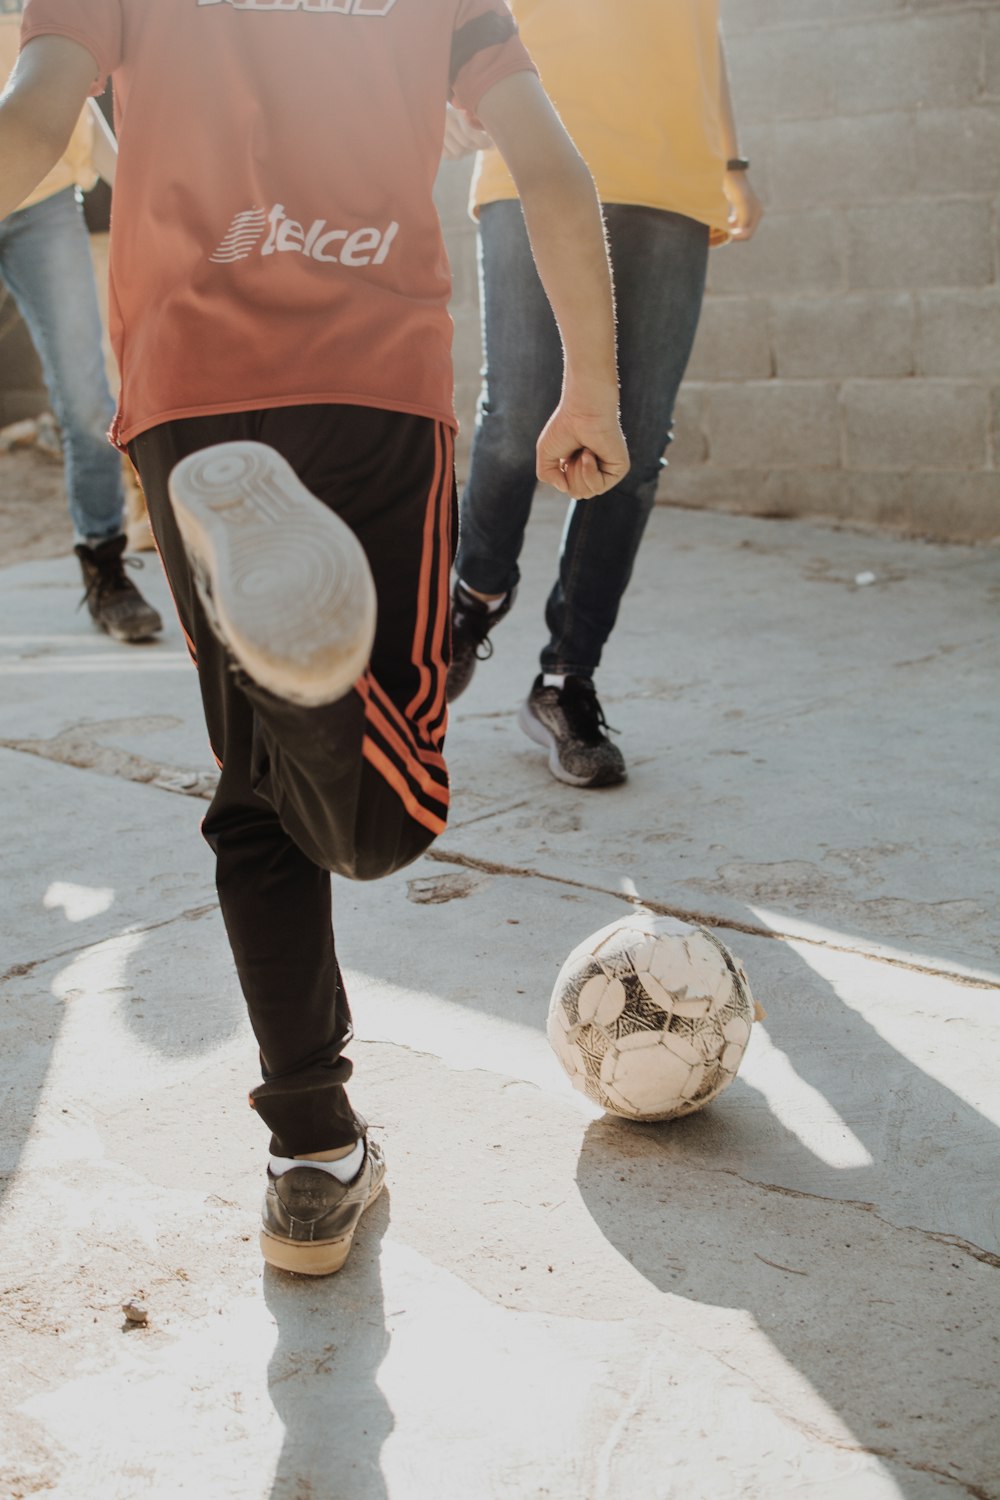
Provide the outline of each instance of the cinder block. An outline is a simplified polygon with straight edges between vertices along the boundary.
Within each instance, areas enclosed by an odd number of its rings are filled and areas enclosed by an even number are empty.
[[[757,509],[751,513],[778,518],[810,517],[814,518],[839,519],[845,515],[844,490],[845,476],[842,470],[811,470],[789,469],[768,472],[763,477],[763,483],[756,488]]]
[[[888,472],[874,473],[846,473],[843,497],[843,517],[858,525],[909,533],[914,475]]]
[[[726,53],[738,118],[742,124],[786,118],[795,119],[832,113],[835,97],[835,84],[829,57],[828,32],[825,28],[793,26],[743,34]]]
[[[840,470],[816,471],[718,468],[708,465],[700,469],[667,473],[658,490],[657,503],[778,519],[807,516],[843,519],[848,515],[844,497],[846,476]]]
[[[696,341],[688,369],[688,378],[695,380],[722,380],[767,379],[773,374],[768,329],[768,305],[764,299],[734,297],[716,298],[708,297],[703,305]]]
[[[770,381],[711,387],[706,391],[706,416],[710,463],[726,467],[755,467],[769,469],[793,467],[811,470],[838,466],[840,457],[839,417],[836,385],[823,383]]]
[[[846,467],[855,470],[982,470],[989,461],[989,434],[990,418],[988,392],[985,386],[941,380],[911,380],[903,381],[852,381],[844,385],[842,396],[844,414]]]
[[[945,473],[938,474],[915,474],[912,478],[910,533],[933,541],[980,542],[1000,540],[1000,473]]]
[[[974,103],[979,93],[983,38],[981,13],[964,9],[940,15],[918,17],[905,13],[883,22],[832,27],[827,35],[828,64],[835,82],[833,112],[865,114],[897,109],[950,106]]]
[[[984,16],[984,90],[987,97],[1000,98],[1000,14],[994,9]]]
[[[923,293],[918,298],[920,317],[919,352],[919,370],[924,376],[981,377],[990,381],[1000,382],[1000,287],[995,286],[976,291],[953,290]]]
[[[917,288],[938,286],[987,285],[994,280],[993,205],[987,198],[944,200],[923,199],[894,204],[891,212],[875,206],[847,210],[847,271],[849,287],[857,289],[878,287]]]
[[[657,503],[692,508],[739,510],[739,504],[730,503],[730,496],[743,496],[748,492],[747,475],[741,471],[721,470],[708,465],[691,468],[677,468],[672,463],[661,475],[657,491]]]
[[[777,376],[784,379],[907,376],[913,374],[916,318],[912,298],[906,293],[888,292],[837,296],[774,298],[771,310],[771,338]]]
[[[922,189],[922,172],[915,146],[912,116],[899,111],[892,113],[775,123],[771,130],[767,164],[770,201],[778,210],[838,204],[854,204],[906,197]]]
[[[739,293],[743,295],[780,292],[831,292],[846,288],[846,251],[844,226],[840,215],[830,211],[795,213],[770,213],[765,217],[752,241],[744,244],[731,244],[712,251],[709,264],[709,285],[712,293]]]
[[[667,451],[668,461],[671,467],[685,467],[703,465],[708,457],[708,448],[704,425],[704,389],[696,384],[682,386],[676,401],[673,419],[673,439]]]
[[[924,194],[996,193],[998,184],[998,164],[1000,160],[1000,104],[984,103],[976,106],[957,109],[919,111],[911,120],[919,178],[919,189]]]
[[[755,32],[765,27],[876,18],[896,14],[906,9],[909,0],[723,0],[721,11],[726,35],[735,37],[744,32]]]

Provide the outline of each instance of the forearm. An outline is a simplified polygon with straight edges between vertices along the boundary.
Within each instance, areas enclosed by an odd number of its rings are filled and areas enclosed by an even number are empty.
[[[613,293],[600,208],[591,175],[580,157],[572,151],[558,172],[543,181],[531,177],[517,182],[523,214],[539,276],[551,304],[562,339],[565,359],[564,390],[572,395],[575,403],[586,402],[591,392],[596,396],[617,384],[617,374]]]
[[[520,72],[497,85],[480,101],[478,115],[506,161],[518,191],[537,269],[557,321],[564,348],[564,380],[561,402],[538,438],[537,477],[576,499],[592,498],[613,488],[628,472],[628,457],[618,418],[618,391],[613,292],[602,218],[593,180],[534,75]]]
[[[27,43],[0,98],[0,220],[17,209],[65,153],[95,76],[96,64],[88,51],[76,43],[60,37],[45,36]]]
[[[564,346],[566,391],[607,408],[610,393],[616,393],[617,381],[613,295],[601,212],[591,175],[533,74],[521,73],[503,81],[481,100],[478,115],[506,161],[517,188],[538,272],[556,318]]]
[[[71,131],[63,135],[61,131],[41,131],[28,111],[20,107],[17,97],[7,94],[0,98],[0,220],[19,207],[38,184],[59,161],[67,147]]]

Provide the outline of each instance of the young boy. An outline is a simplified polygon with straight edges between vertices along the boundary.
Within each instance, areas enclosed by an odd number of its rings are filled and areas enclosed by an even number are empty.
[[[415,859],[445,826],[449,790],[443,750],[454,505],[449,275],[431,195],[449,96],[482,121],[512,169],[567,353],[562,397],[538,444],[538,474],[574,496],[598,496],[628,470],[619,424],[610,279],[594,183],[547,102],[504,0],[26,0],[21,59],[0,108],[0,217],[22,198],[60,152],[86,97],[114,77],[119,148],[111,258],[113,337],[123,381],[114,437],[134,457],[183,626],[196,658],[209,734],[222,774],[203,829],[216,854],[220,904],[261,1055],[263,1076],[250,1101],[272,1132],[261,1247],[272,1266],[324,1275],[344,1264],[359,1217],[383,1184],[383,1155],[348,1101],[350,1018],[331,933],[329,872],[370,880]]]

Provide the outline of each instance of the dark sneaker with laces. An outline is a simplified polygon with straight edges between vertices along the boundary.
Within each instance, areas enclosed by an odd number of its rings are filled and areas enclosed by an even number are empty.
[[[116,640],[129,643],[146,640],[162,631],[162,620],[158,612],[143,597],[126,573],[126,536],[120,535],[93,546],[78,544],[74,550],[80,562],[85,588],[84,601],[94,622]],[[143,567],[139,559],[128,559],[129,566]]]
[[[452,656],[447,678],[447,697],[450,703],[458,698],[470,682],[478,661],[486,660],[492,655],[493,647],[488,638],[489,633],[509,612],[516,596],[516,588],[511,589],[497,608],[490,610],[486,604],[470,593],[460,581],[455,584],[452,594]]]
[[[347,1186],[328,1173],[306,1162],[275,1178],[269,1169],[262,1215],[261,1248],[265,1261],[275,1268],[304,1275],[323,1276],[339,1271],[347,1259],[358,1221],[383,1188],[385,1176],[384,1156],[379,1142],[367,1137],[364,1161],[355,1177]]]
[[[575,676],[567,676],[563,687],[545,686],[543,676],[539,674],[519,713],[519,725],[532,740],[549,750],[549,769],[556,778],[572,786],[593,787],[612,785],[626,780],[626,768],[621,752],[604,731],[609,728],[592,682]]]

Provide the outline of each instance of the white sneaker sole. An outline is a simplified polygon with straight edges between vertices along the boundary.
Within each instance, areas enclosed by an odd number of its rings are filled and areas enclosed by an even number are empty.
[[[169,489],[175,516],[205,607],[220,638],[253,681],[280,698],[306,706],[317,706],[344,697],[364,672],[371,652],[376,620],[376,593],[364,550],[351,529],[306,489],[287,462],[273,449],[257,442],[239,441],[209,447],[181,461],[170,474]]]
[[[564,783],[579,787],[588,787],[594,778],[575,776],[564,768],[559,759],[557,739],[532,713],[527,700],[521,704],[518,716],[518,723],[523,732],[533,741],[549,751],[548,765],[552,776]]]

